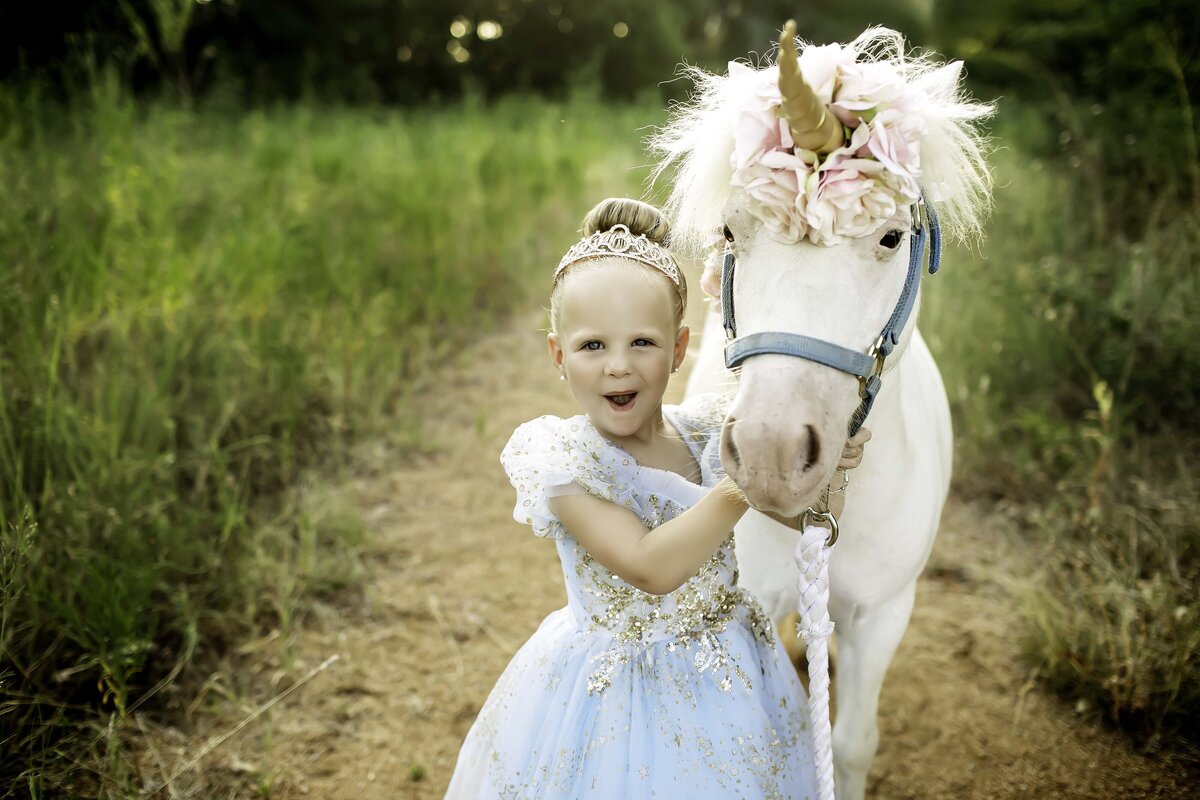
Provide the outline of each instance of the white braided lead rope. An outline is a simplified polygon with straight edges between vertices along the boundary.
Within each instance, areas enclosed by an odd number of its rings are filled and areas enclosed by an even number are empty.
[[[818,800],[834,800],[834,772],[832,756],[830,715],[829,711],[830,691],[828,639],[835,627],[828,613],[829,590],[828,564],[832,547],[826,545],[830,532],[828,528],[810,525],[804,528],[794,553],[799,572],[798,584],[801,620],[797,627],[797,633],[806,643],[809,678],[808,700],[817,776]]]

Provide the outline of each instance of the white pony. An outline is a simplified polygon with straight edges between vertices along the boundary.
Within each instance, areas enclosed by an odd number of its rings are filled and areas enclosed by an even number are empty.
[[[689,69],[698,86],[695,95],[650,142],[662,157],[654,176],[675,168],[675,187],[667,204],[676,244],[709,257],[704,286],[713,295],[722,251],[736,255],[736,283],[730,278],[738,338],[763,331],[791,331],[870,355],[904,288],[917,197],[923,192],[936,208],[948,234],[960,239],[975,237],[990,199],[990,178],[976,124],[993,109],[967,101],[961,89],[961,61],[945,65],[908,55],[901,35],[887,29],[871,28],[849,45],[812,46],[801,43],[797,62],[790,22],[778,63],[758,70],[735,62],[725,77]],[[848,486],[839,540],[830,561],[830,611],[838,634],[837,718],[832,735],[837,794],[843,800],[862,798],[878,743],[877,706],[884,675],[909,621],[917,581],[932,547],[950,481],[952,440],[949,407],[938,369],[917,328],[915,308],[883,365],[882,384],[867,423],[874,436]],[[823,364],[787,355],[759,354],[731,372],[724,366],[722,316],[709,312],[687,394],[727,390],[735,393],[722,430],[721,459],[755,508],[792,517],[811,505],[831,479],[847,436],[847,422],[860,404],[860,380]],[[735,530],[742,585],[754,593],[777,623],[797,609],[797,569],[792,556],[798,534],[761,513],[748,514]],[[779,86],[782,66],[801,74],[803,87]],[[812,103],[811,117],[797,122],[797,92]]]

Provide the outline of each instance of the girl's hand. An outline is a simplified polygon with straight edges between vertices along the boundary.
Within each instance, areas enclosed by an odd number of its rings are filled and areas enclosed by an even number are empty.
[[[748,502],[744,494],[738,485],[726,473],[714,488],[720,492],[732,505],[742,510],[749,508]]]
[[[845,471],[856,468],[861,462],[865,445],[871,438],[872,433],[864,427],[847,440],[837,469]]]

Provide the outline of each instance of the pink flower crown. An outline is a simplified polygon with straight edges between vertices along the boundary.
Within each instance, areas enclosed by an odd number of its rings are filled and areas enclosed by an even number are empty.
[[[797,57],[792,23],[781,37],[778,64],[760,71],[760,86],[739,109],[734,136],[732,185],[742,190],[749,211],[781,240],[794,244],[806,236],[817,245],[832,245],[871,234],[901,209],[919,199],[920,142],[927,130],[924,93],[910,86],[892,63],[860,60],[855,47],[837,44],[807,47]],[[755,72],[741,63],[729,63],[730,77]]]

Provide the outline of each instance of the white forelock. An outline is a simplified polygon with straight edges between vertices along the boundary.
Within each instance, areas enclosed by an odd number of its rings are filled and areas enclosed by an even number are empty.
[[[940,63],[925,55],[908,55],[902,35],[895,31],[877,26],[864,31],[850,46],[858,52],[858,61],[886,61],[928,100],[920,112],[925,118],[927,130],[920,147],[921,170],[920,183],[938,210],[944,233],[961,241],[979,236],[991,201],[991,175],[985,159],[987,141],[978,124],[995,110],[993,105],[972,102],[962,87],[962,61]],[[774,80],[775,68],[736,70],[734,74],[717,75],[696,67],[684,67],[684,74],[696,83],[690,101],[674,108],[667,125],[651,136],[648,145],[659,159],[651,176],[652,182],[674,167],[674,186],[665,208],[672,225],[672,241],[678,251],[698,257],[721,225],[721,213],[731,194],[733,135],[741,104],[766,80]],[[797,40],[801,51],[810,44]]]

